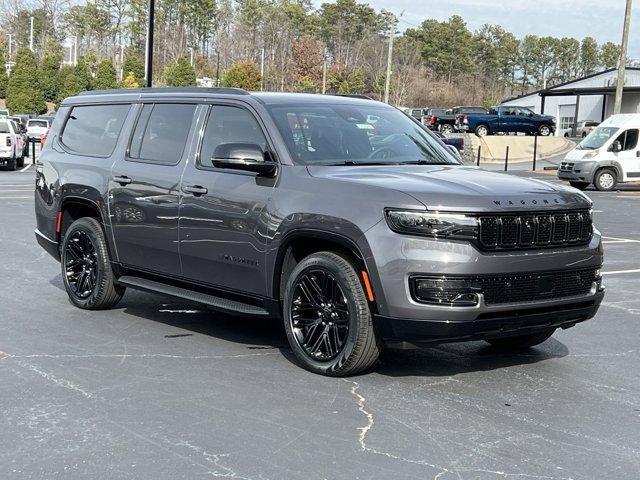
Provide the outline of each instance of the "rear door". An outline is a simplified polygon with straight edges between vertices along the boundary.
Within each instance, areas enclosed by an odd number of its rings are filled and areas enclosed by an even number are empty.
[[[184,173],[182,184],[183,197],[180,212],[180,251],[184,277],[193,281],[227,289],[260,295],[266,294],[266,285],[263,270],[266,242],[265,238],[266,221],[262,215],[277,179],[261,177],[255,173],[214,167],[212,161],[216,151],[221,145],[235,143],[259,145],[263,151],[270,149],[261,123],[252,111],[240,104],[212,104],[205,116],[200,148],[195,162],[190,162]]]
[[[174,276],[181,275],[178,247],[178,215],[180,195],[180,179],[193,142],[196,104],[155,102],[139,105],[138,114],[126,155],[115,162],[112,168],[109,190],[109,208],[115,245],[119,261],[126,266]]]
[[[522,120],[517,107],[501,107],[500,111],[499,120],[500,125],[499,130],[505,132],[521,132],[523,128],[522,124]]]

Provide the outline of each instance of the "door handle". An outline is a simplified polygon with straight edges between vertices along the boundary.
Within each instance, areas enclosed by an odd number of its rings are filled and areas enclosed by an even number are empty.
[[[130,178],[126,176],[115,176],[113,179],[114,182],[118,183],[122,186],[124,186],[132,183],[133,180]]]
[[[183,186],[182,189],[183,192],[193,194],[194,196],[198,196],[205,195],[208,193],[208,189],[204,187],[197,185],[192,185],[188,186]]]

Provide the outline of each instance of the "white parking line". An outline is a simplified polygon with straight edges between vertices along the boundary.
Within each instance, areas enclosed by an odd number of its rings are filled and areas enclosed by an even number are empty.
[[[25,189],[1,189],[0,187],[0,193],[9,192],[31,192],[35,190],[33,188],[29,189],[23,188]]]
[[[630,239],[629,239],[614,237],[603,236],[603,243],[640,243],[640,240]]]
[[[28,164],[30,165],[27,165],[23,168],[19,171],[21,172],[24,172],[28,170],[30,167],[31,169],[32,164]]]
[[[0,196],[0,200],[7,199],[33,199],[33,197],[31,196]]]
[[[640,273],[640,269],[634,269],[630,270],[622,270],[618,271],[602,272],[602,275],[608,275],[625,274],[636,273]]]

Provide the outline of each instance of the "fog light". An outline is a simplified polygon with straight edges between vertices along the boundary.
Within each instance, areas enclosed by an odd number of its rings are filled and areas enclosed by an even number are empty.
[[[416,278],[412,279],[414,299],[421,303],[436,305],[465,307],[476,306],[479,302],[479,298],[478,294],[481,290],[480,286],[472,279],[439,277],[427,278]]]

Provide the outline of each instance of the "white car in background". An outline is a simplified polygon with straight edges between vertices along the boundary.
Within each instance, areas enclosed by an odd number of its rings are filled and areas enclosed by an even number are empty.
[[[26,126],[27,130],[27,134],[30,140],[31,141],[40,142],[40,138],[48,132],[50,125],[49,120],[40,118],[35,118],[33,119],[29,119]]]
[[[24,166],[24,141],[17,129],[15,122],[4,120],[0,120],[0,164],[9,168],[9,170],[15,170]]]

